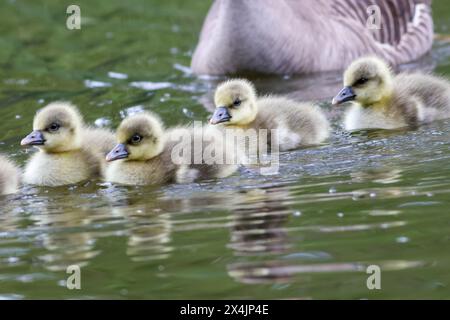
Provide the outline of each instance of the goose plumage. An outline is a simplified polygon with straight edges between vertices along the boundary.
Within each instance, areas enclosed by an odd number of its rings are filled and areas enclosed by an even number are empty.
[[[433,40],[433,22],[431,12],[431,0],[290,0],[215,0],[204,22],[199,41],[192,59],[191,67],[195,74],[232,74],[250,72],[277,74],[295,74],[344,69],[354,59],[370,54],[376,55],[395,65],[416,60],[428,52],[431,48]]]

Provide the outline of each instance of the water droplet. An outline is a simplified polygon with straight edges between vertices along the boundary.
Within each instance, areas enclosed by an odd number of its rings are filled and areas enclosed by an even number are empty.
[[[175,24],[171,27],[172,32],[177,33],[180,31],[180,26]]]
[[[295,211],[293,214],[294,216],[299,217],[303,214],[302,213],[301,211]]]
[[[19,260],[19,258],[17,257],[10,257],[7,259],[8,263],[14,264],[12,263],[17,263]]]
[[[117,79],[127,79],[128,77],[128,75],[123,73],[115,72],[110,71],[109,73],[108,71],[108,75],[110,78]]]
[[[194,113],[188,109],[187,108],[183,108],[182,111],[184,115],[190,118],[193,118],[194,117]]]
[[[121,118],[125,118],[125,117],[140,113],[144,111],[144,107],[142,105],[138,105],[136,106],[132,106],[122,111],[120,111],[120,114]]]
[[[84,83],[85,86],[89,88],[97,88],[110,87],[113,86],[109,83],[100,81],[90,80],[85,80]]]
[[[409,238],[404,236],[401,236],[397,238],[396,241],[398,243],[406,243],[410,241],[410,239]]]
[[[172,87],[172,84],[167,82],[156,82],[143,81],[139,82],[131,82],[129,86],[145,90],[159,90],[168,88]]]
[[[105,118],[99,118],[95,120],[94,123],[96,127],[100,127],[100,128],[109,126],[111,123],[111,121],[109,119]]]

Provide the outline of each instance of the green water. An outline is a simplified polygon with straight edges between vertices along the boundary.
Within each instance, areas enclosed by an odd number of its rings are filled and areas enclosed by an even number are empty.
[[[145,298],[155,299],[208,298],[216,299],[245,298],[301,299],[306,298],[450,298],[450,198],[450,121],[439,122],[413,131],[367,133],[351,136],[343,132],[338,123],[342,109],[333,109],[325,102],[324,107],[334,122],[333,137],[328,145],[282,154],[279,175],[262,177],[255,169],[244,169],[225,180],[188,185],[175,185],[158,188],[126,188],[95,181],[59,188],[23,187],[18,194],[0,198],[0,298],[15,299],[40,298]],[[114,128],[127,113],[142,109],[154,110],[170,125],[208,119],[211,91],[221,79],[193,76],[188,68],[199,30],[210,3],[196,0],[78,1],[83,19],[81,30],[66,30],[66,7],[73,2],[64,1],[0,0],[0,150],[22,166],[32,151],[20,148],[18,141],[31,130],[32,117],[37,109],[53,100],[69,100],[78,105],[89,123]],[[341,84],[338,73],[300,77],[266,77],[253,79],[262,92],[284,93],[299,98],[313,98],[327,102]],[[430,56],[410,68],[428,68],[436,66],[436,73],[450,75],[450,45],[439,40]],[[449,33],[450,11],[449,1],[434,1],[436,31],[442,34]],[[369,291],[366,286],[366,266],[379,265],[382,271],[382,290]],[[66,267],[73,264],[81,266],[81,290],[69,290],[65,287]]]

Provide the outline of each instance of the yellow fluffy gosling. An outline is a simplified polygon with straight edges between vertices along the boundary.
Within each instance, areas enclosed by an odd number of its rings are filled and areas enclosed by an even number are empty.
[[[341,91],[333,100],[333,104],[337,105],[347,102],[353,102],[345,115],[344,126],[346,130],[351,131],[366,129],[393,129],[405,127],[415,127],[422,123],[428,123],[436,120],[450,118],[450,84],[447,80],[431,75],[416,73],[409,74],[405,73],[394,75],[388,65],[381,59],[374,57],[366,57],[354,61],[344,73],[344,87]]]
[[[114,134],[108,130],[91,128],[84,124],[82,117],[76,107],[66,102],[53,102],[36,113],[33,123],[33,131],[21,141],[22,146],[35,146],[40,150],[27,161],[23,178],[24,182],[28,184],[44,186],[58,186],[76,183],[89,179],[99,177],[104,169],[106,163],[104,159],[105,155],[114,145]]]

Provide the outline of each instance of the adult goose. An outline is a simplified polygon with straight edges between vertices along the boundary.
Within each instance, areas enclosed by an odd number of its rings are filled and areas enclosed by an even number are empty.
[[[215,0],[205,20],[198,44],[192,59],[192,71],[197,74],[232,74],[241,73],[296,74],[335,70],[342,70],[356,58],[370,54],[378,56],[393,65],[405,63],[418,59],[430,50],[433,40],[433,22],[431,12],[431,0],[257,0]]]

